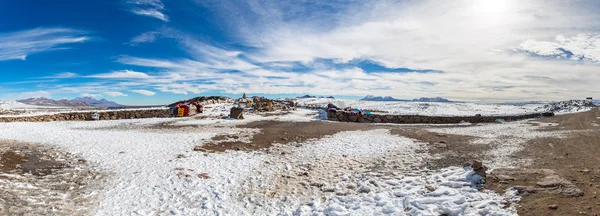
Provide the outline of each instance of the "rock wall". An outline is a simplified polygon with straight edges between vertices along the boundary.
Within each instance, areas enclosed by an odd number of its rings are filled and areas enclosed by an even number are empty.
[[[4,117],[0,117],[0,122],[34,122],[57,121],[77,121],[94,120],[91,116],[95,113],[99,113],[99,120],[109,120],[126,119],[149,118],[154,118],[171,117],[173,112],[169,109],[149,109],[147,110],[130,110],[100,111],[78,112],[62,113],[46,115],[32,116]]]
[[[462,121],[473,123],[494,122],[500,119],[503,121],[514,121],[526,119],[537,118],[547,116],[553,116],[553,113],[538,113],[509,116],[430,116],[408,115],[397,115],[375,114],[366,115],[362,114],[358,114],[354,112],[342,111],[336,110],[338,111],[332,111],[327,114],[329,120],[334,121],[350,122],[369,123],[385,123],[408,124],[416,124],[420,123],[427,124],[454,124],[459,123]]]

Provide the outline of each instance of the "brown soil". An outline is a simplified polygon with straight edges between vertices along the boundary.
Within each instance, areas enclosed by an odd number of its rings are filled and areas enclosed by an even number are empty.
[[[27,161],[27,157],[24,155],[15,153],[14,151],[6,151],[1,154],[0,155],[0,172],[10,172],[15,171],[19,169],[19,165]]]
[[[243,128],[260,129],[261,131],[253,136],[250,143],[245,143],[240,141],[226,142],[215,142],[204,145],[203,148],[208,151],[220,152],[228,150],[255,150],[268,148],[276,143],[285,144],[305,141],[311,139],[315,139],[334,134],[339,132],[346,131],[368,130],[378,128],[385,128],[382,126],[376,126],[368,124],[350,123],[343,123],[322,121],[300,122],[261,121],[251,123],[244,125],[238,126],[238,128]],[[212,141],[217,141],[227,139],[222,136],[218,136]]]
[[[590,111],[580,113],[556,116],[551,118],[542,118],[538,120],[539,122],[550,123],[558,123],[559,125],[545,128],[547,130],[577,130],[596,129],[600,129],[600,127],[594,126],[593,127],[593,123],[600,124],[600,119],[596,118],[600,116],[600,107]]]
[[[12,142],[0,142],[0,173],[29,173],[38,176],[42,176],[50,174],[55,170],[62,169],[69,167],[68,164],[63,161],[57,161],[56,158],[51,157],[36,149],[28,146],[24,146],[25,149],[15,148]]]
[[[596,109],[588,112],[558,116],[550,118],[545,118],[537,121],[559,123],[558,126],[547,127],[547,130],[562,130],[571,131],[565,138],[542,138],[531,140],[526,147],[518,156],[533,159],[533,164],[525,168],[532,169],[549,169],[554,171],[560,176],[571,182],[580,189],[584,191],[584,195],[577,197],[569,197],[559,194],[535,193],[523,197],[520,203],[519,215],[600,215],[600,200],[597,196],[600,191],[600,143],[600,127],[592,126],[592,122],[599,122],[600,111]],[[486,187],[499,190],[503,190],[514,185],[535,184],[536,178],[532,178],[523,182],[519,182],[507,184],[501,184],[496,181],[488,181]],[[550,209],[548,205],[557,205],[558,209],[554,210]]]
[[[46,146],[5,140],[0,140],[0,181],[0,215],[89,215],[100,193],[96,193],[103,188],[101,183],[107,178],[97,170],[89,165],[84,159],[79,159],[70,154]],[[29,185],[32,187],[15,187],[15,185]]]
[[[391,130],[392,134],[406,137],[430,144],[429,145],[429,153],[432,155],[438,155],[442,157],[435,158],[428,162],[428,169],[435,169],[444,168],[450,166],[461,166],[468,162],[472,161],[474,159],[481,159],[481,155],[490,147],[482,144],[475,145],[468,143],[476,137],[459,135],[438,133],[433,132],[420,128],[400,128]]]
[[[281,116],[290,114],[292,112],[287,111],[285,112],[274,112],[260,113],[259,115],[266,117],[275,116]],[[313,115],[312,113],[311,115]]]

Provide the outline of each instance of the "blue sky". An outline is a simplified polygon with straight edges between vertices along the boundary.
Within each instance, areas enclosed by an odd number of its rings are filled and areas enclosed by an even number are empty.
[[[21,0],[0,2],[0,100],[11,100],[30,97],[71,98],[85,96],[110,99],[124,104],[158,104],[201,95],[239,95],[243,93],[276,97],[308,94],[344,97],[361,97],[368,94],[410,98],[440,96],[456,100],[497,101],[578,99],[590,96],[600,97],[600,23],[600,3],[596,1],[566,1],[460,0],[451,2],[398,0],[381,1],[235,0],[135,0],[93,1],[61,0],[55,1]]]

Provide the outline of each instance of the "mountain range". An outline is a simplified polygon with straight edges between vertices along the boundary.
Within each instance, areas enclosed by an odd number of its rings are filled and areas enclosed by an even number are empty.
[[[359,100],[368,101],[403,101],[410,102],[408,101],[417,102],[451,102],[450,100],[443,98],[440,97],[430,98],[423,97],[411,100],[409,100],[397,99],[390,96],[378,96],[368,95],[363,98]]]
[[[80,97],[70,100],[65,99],[57,100],[42,97],[40,98],[31,98],[19,100],[16,101],[18,102],[31,105],[48,106],[72,107],[108,107],[123,106],[115,102],[104,99],[99,100],[91,97]]]
[[[299,99],[304,98],[327,98],[334,99],[334,98],[333,96],[323,97],[325,96],[320,96],[320,97],[308,95],[303,95],[305,96],[300,96],[296,98],[301,98]]]

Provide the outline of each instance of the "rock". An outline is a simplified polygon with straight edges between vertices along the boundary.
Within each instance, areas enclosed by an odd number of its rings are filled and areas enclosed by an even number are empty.
[[[205,147],[199,146],[195,146],[197,147],[194,147],[193,151],[209,152],[213,152],[212,151],[204,148]]]
[[[377,123],[381,123],[382,122],[381,118],[377,117],[376,118],[375,117],[373,121]]]
[[[350,191],[346,190],[341,190],[343,191],[336,191],[335,195],[336,194],[338,196],[346,196],[350,194]]]
[[[308,185],[315,187],[323,187],[324,185],[324,183],[320,182],[312,182]]]
[[[367,186],[361,186],[358,190],[359,193],[367,193],[371,192],[371,188]]]
[[[428,191],[432,192],[436,190],[436,187],[433,185],[426,185],[425,187]]]
[[[232,107],[230,111],[230,115],[229,116],[230,118],[239,119],[244,119],[243,114],[244,109],[242,108]]]
[[[444,140],[439,141],[440,144],[444,144],[448,143]]]
[[[349,121],[352,122],[357,122],[358,120],[358,116],[356,115],[350,115],[348,118]]]
[[[584,195],[584,192],[566,179],[559,176],[555,171],[547,169],[520,169],[500,168],[495,170],[490,174],[492,181],[509,180],[518,180],[519,185],[513,185],[521,194],[525,192],[532,193],[536,193],[559,194],[565,197],[576,197]]]
[[[179,154],[175,157],[180,158],[185,158],[185,156],[183,154]]]
[[[473,160],[471,166],[474,169],[472,170],[476,170],[484,167],[483,166],[483,165],[481,161],[479,160]]]
[[[440,148],[447,148],[447,144],[441,143],[439,143],[435,145],[435,147]]]
[[[78,163],[87,163],[87,160],[83,159],[78,159]]]
[[[552,210],[554,210],[558,209],[558,206],[556,205],[549,205],[548,208]]]
[[[357,185],[356,187],[356,184],[350,183],[346,185],[346,188],[351,189],[356,189]]]
[[[206,173],[201,173],[197,175],[199,176],[198,177],[202,179],[208,179],[211,177]]]
[[[325,186],[327,187],[322,187],[321,191],[324,192],[335,192],[335,187],[329,186]]]

